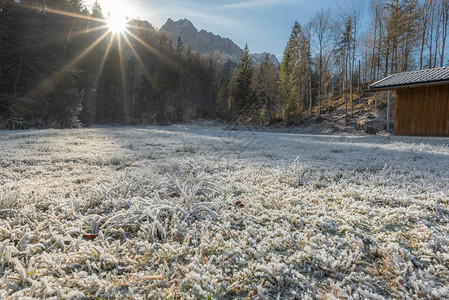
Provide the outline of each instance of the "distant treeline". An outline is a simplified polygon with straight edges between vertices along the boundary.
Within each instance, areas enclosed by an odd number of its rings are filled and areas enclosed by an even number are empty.
[[[68,0],[36,1],[0,1],[0,119],[2,127],[10,128],[29,127],[70,127],[94,123],[116,123],[131,124],[140,123],[159,124],[186,121],[196,118],[207,118],[214,117],[216,102],[217,66],[212,59],[201,57],[180,43],[174,48],[167,35],[156,30],[147,22],[132,21],[126,32],[121,35],[109,32],[97,2],[90,11],[85,8],[80,0]]]
[[[346,6],[335,11],[323,10],[317,12],[305,25],[295,22],[280,67],[274,66],[268,58],[259,66],[252,65],[247,45],[238,67],[228,63],[219,63],[209,57],[201,56],[184,46],[180,38],[174,46],[165,33],[154,29],[148,22],[135,20],[130,22],[126,32],[119,35],[108,31],[100,5],[96,2],[90,10],[84,7],[81,0],[0,0],[0,128],[55,127],[73,127],[82,125],[111,123],[132,124],[166,124],[206,118],[220,119],[229,122],[248,121],[262,125],[278,122],[293,123],[313,114],[320,114],[332,105],[335,97],[344,97],[348,105],[348,116],[352,113],[353,101],[369,83],[393,73],[448,65],[447,40],[449,0],[395,0],[347,1]],[[369,5],[370,22],[363,21],[363,12],[368,10],[362,5]]]

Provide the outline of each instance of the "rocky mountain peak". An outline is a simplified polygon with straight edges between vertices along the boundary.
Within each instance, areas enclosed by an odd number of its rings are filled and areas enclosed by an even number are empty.
[[[169,36],[172,40],[174,45],[176,45],[178,37],[181,36],[182,39],[191,40],[197,40],[198,31],[195,27],[189,20],[185,19],[179,20],[175,22],[170,17],[166,23],[162,26],[160,30],[167,32]]]
[[[181,19],[175,22],[175,21],[170,18],[169,18],[162,28],[161,27],[161,31],[165,26],[167,30],[168,29],[175,28],[173,29],[180,28],[178,29],[185,28],[183,29],[188,28],[197,31],[197,30],[191,22],[187,19]]]
[[[176,47],[179,35],[185,45],[190,45],[193,50],[203,55],[210,55],[217,58],[217,60],[222,61],[228,60],[234,63],[238,64],[243,53],[243,50],[230,39],[216,35],[203,29],[198,31],[192,23],[192,22],[187,19],[182,19],[174,22],[170,17],[163,26],[159,29],[166,32]],[[267,53],[262,53],[260,54],[252,54],[251,56],[255,65],[262,63]],[[279,62],[274,54],[269,54],[270,59],[275,65],[279,65]]]

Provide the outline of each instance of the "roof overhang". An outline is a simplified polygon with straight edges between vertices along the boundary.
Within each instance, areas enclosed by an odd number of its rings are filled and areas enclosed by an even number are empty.
[[[365,92],[376,92],[392,90],[408,89],[421,87],[430,86],[434,86],[445,85],[449,84],[449,80],[445,80],[445,81],[428,82],[422,83],[418,83],[406,85],[401,85],[391,86],[376,88],[370,88],[366,90],[363,91]]]

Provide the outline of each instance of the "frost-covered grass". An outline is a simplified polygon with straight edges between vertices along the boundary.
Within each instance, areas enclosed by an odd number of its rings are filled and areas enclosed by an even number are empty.
[[[360,136],[328,136],[229,131],[192,125],[187,127],[109,127],[69,130],[0,131],[0,299],[35,298],[174,298],[239,299],[243,298],[288,299],[316,299],[449,298],[449,138]]]

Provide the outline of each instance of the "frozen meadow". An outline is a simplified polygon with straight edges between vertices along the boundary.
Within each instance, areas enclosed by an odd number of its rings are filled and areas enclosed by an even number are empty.
[[[326,136],[227,130],[217,127],[188,125],[164,127],[101,127],[67,130],[0,131],[0,299],[49,298],[62,299],[109,298],[240,299],[244,298],[277,299],[436,299],[449,298],[449,138],[380,136]]]

